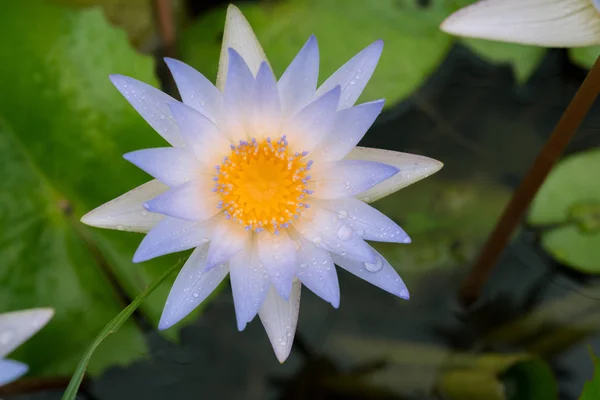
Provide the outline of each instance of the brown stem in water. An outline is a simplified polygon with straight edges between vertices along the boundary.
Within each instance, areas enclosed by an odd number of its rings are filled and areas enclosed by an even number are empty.
[[[465,306],[470,306],[477,300],[499,256],[509,241],[512,234],[520,222],[525,212],[555,163],[561,155],[589,111],[600,91],[600,58],[598,58],[558,122],[552,134],[539,154],[505,209],[497,224],[484,245],[469,274],[464,281],[460,291],[460,299]]]
[[[166,57],[176,57],[176,30],[173,12],[173,5],[171,0],[154,0],[154,6],[158,25],[159,33]]]

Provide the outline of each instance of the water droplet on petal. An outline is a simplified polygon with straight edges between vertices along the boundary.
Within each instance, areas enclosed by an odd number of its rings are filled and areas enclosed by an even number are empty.
[[[380,257],[378,257],[375,263],[365,263],[365,267],[367,270],[367,271],[375,273],[376,272],[380,271],[383,267],[383,263]]]
[[[338,216],[340,219],[344,219],[348,217],[348,212],[345,210],[342,210],[338,211]]]
[[[351,228],[346,224],[342,224],[339,228],[337,232],[337,236],[340,240],[345,241],[347,241],[351,239],[353,232]]]

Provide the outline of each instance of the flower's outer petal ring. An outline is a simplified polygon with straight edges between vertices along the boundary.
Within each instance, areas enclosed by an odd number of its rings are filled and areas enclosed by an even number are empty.
[[[176,101],[172,97],[161,91],[147,84],[132,78],[125,76],[116,74],[110,76],[110,80],[126,99],[143,118],[148,122],[150,126],[168,142],[175,147],[182,147],[184,143],[179,132],[179,129],[172,115],[168,103]]]
[[[293,284],[289,300],[284,300],[271,285],[271,287],[263,304],[259,312],[259,316],[272,345],[276,356],[280,363],[283,363],[289,356],[292,346],[296,329],[300,305],[301,287],[300,281],[295,280]]]
[[[53,308],[36,308],[31,309],[5,313],[0,315],[0,334],[7,332],[12,332],[4,338],[0,343],[0,358],[4,357],[10,353],[36,333],[47,324],[54,314]]]
[[[353,106],[359,97],[372,75],[377,65],[383,49],[383,40],[378,40],[365,48],[337,70],[316,90],[315,97],[319,97],[340,84],[342,92],[338,108],[339,110]]]
[[[0,387],[16,380],[27,373],[28,369],[27,365],[19,362],[7,359],[0,359]]]
[[[233,5],[229,5],[227,11],[217,78],[217,89],[223,91],[228,73],[229,57],[229,48],[236,50],[243,58],[253,74],[256,74],[262,62],[268,62],[265,54],[249,23],[238,8]]]
[[[227,275],[229,270],[226,265],[221,265],[205,272],[207,250],[207,246],[203,245],[196,248],[188,259],[179,273],[171,289],[164,308],[159,325],[159,329],[163,330],[169,328],[184,318],[208,297]]]
[[[168,186],[157,180],[152,180],[100,206],[84,215],[81,219],[81,222],[87,225],[107,229],[114,229],[126,231],[146,233],[151,230],[154,226],[164,218],[162,215],[148,212],[143,206],[144,203],[168,190]]]
[[[407,300],[409,299],[409,293],[403,281],[395,270],[384,257],[375,250],[371,249],[376,256],[376,262],[369,264],[348,259],[332,253],[333,262],[337,265],[358,277],[385,291]]]
[[[449,16],[441,25],[442,30],[451,34],[462,36],[550,47],[579,47],[600,44],[600,11],[596,8],[591,0],[483,0],[466,7]]]
[[[397,152],[388,150],[361,147],[357,147],[345,158],[348,159],[374,161],[390,165],[399,169],[399,172],[390,178],[378,184],[355,197],[369,203],[377,200],[410,185],[431,175],[438,171],[443,167],[443,163],[428,157],[413,154]]]

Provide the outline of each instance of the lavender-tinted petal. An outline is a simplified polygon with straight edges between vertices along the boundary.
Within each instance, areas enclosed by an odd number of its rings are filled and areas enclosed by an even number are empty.
[[[335,308],[339,308],[340,296],[340,292],[338,278],[330,253],[314,245],[302,236],[298,235],[294,238],[297,242],[300,248],[297,252],[298,264],[296,275],[304,285],[318,296],[330,303]]]
[[[124,158],[163,183],[171,187],[177,186],[193,179],[197,176],[200,169],[200,165],[193,155],[185,149],[168,147],[170,148],[154,148],[135,151],[125,154]]]
[[[272,286],[259,312],[259,316],[271,343],[278,361],[282,363],[286,360],[290,353],[294,339],[300,306],[301,284],[298,280],[295,280],[288,301],[281,297]]]
[[[230,155],[230,141],[212,121],[197,111],[181,103],[178,102],[169,104],[176,120],[180,127],[180,131],[186,145],[195,155],[198,161],[207,166],[213,167],[221,162],[223,157]]]
[[[249,128],[253,134],[252,137],[259,139],[270,137],[275,138],[281,136],[281,123],[282,119],[281,108],[277,87],[277,83],[268,63],[263,62],[260,67],[255,80],[253,90],[251,102],[251,109],[249,121]]]
[[[207,249],[207,245],[202,245],[194,250],[179,273],[171,289],[164,308],[159,324],[159,329],[164,330],[169,328],[184,318],[208,297],[227,275],[229,270],[226,265],[221,265],[205,272]]]
[[[339,109],[350,107],[356,102],[373,73],[378,62],[383,48],[383,41],[378,40],[361,51],[341,67],[322,84],[316,91],[316,96],[320,96],[335,87],[340,84],[342,91],[339,105]]]
[[[27,373],[28,369],[27,365],[17,361],[6,359],[0,359],[0,386],[5,385],[18,379]]]
[[[292,288],[292,283],[296,268],[296,253],[295,244],[284,229],[277,235],[266,232],[261,233],[256,239],[259,258],[269,276],[271,283],[275,289],[284,299],[288,299]]]
[[[166,217],[153,228],[144,238],[138,248],[133,258],[133,262],[142,262],[160,256],[171,253],[187,250],[205,244],[209,239],[211,226],[210,221],[204,222],[189,221],[170,217]]]
[[[221,112],[221,92],[205,77],[199,72],[190,66],[178,60],[170,58],[165,58],[165,61],[169,68],[172,74],[183,102],[187,105],[195,109],[211,121],[216,122]]]
[[[384,99],[366,103],[341,110],[337,113],[335,121],[331,129],[330,134],[321,141],[311,154],[311,159],[319,162],[340,160],[348,154],[364,136],[382,110],[384,103]]]
[[[295,222],[294,226],[301,235],[315,245],[330,252],[363,262],[375,262],[375,257],[371,249],[362,238],[361,236],[354,232],[350,226],[345,220],[340,218],[337,213],[315,206],[304,212],[302,218]]]
[[[376,260],[372,263],[363,263],[333,254],[332,256],[333,260],[337,265],[358,277],[388,292],[404,299],[409,299],[409,294],[406,286],[394,268],[389,264],[386,259],[373,249],[372,251],[376,256]]]
[[[195,179],[175,187],[145,203],[144,205],[147,210],[153,213],[158,213],[187,220],[200,222],[209,219],[221,211],[218,207],[220,199],[219,195],[211,191],[210,186],[210,182],[203,179]]]
[[[244,230],[238,225],[219,217],[219,222],[216,226],[211,236],[211,241],[208,252],[206,269],[210,269],[218,265],[225,263],[236,254],[242,251],[249,235],[249,233]]]
[[[134,79],[121,75],[111,75],[110,79],[115,86],[143,118],[148,122],[151,127],[173,146],[180,147],[184,144],[179,132],[179,129],[170,111],[168,104],[175,101],[172,97],[149,85]]]
[[[341,160],[343,161],[318,163],[313,170],[311,174],[313,181],[314,197],[321,199],[336,199],[349,197],[357,195],[371,188],[377,184],[395,175],[399,170],[395,167],[381,163],[368,161],[350,160]]]
[[[224,134],[235,143],[236,142],[247,139],[247,122],[250,113],[251,97],[254,85],[254,76],[240,55],[234,49],[229,49],[229,64],[226,83],[224,88],[223,99],[223,106],[224,110],[223,117],[218,124]]]
[[[340,87],[336,86],[331,90],[302,109],[293,117],[284,122],[283,129],[289,140],[297,146],[297,151],[310,151],[322,140],[330,133],[336,118],[336,112],[340,94]]]
[[[229,5],[227,11],[217,77],[217,88],[222,91],[229,73],[229,49],[231,48],[240,54],[253,73],[257,72],[261,63],[268,60],[250,25],[239,9],[233,5]]]
[[[388,217],[376,209],[361,201],[354,198],[346,198],[335,200],[323,200],[318,202],[320,206],[329,210],[336,212],[340,218],[344,219],[354,231],[367,240],[383,242],[406,243],[411,243],[410,238],[404,230]]]
[[[251,321],[256,315],[261,307],[267,294],[270,284],[268,275],[258,258],[258,253],[255,246],[247,244],[243,250],[232,257],[229,263],[230,269],[230,278],[237,322],[237,326],[240,331],[244,329],[247,323]]]
[[[319,51],[317,41],[313,34],[310,37],[283,74],[277,84],[281,100],[282,109],[284,116],[289,116],[293,115],[299,110],[307,105],[314,97],[318,80],[319,62]]]

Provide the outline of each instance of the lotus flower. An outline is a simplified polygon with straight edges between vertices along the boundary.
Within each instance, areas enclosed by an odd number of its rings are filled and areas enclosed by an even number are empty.
[[[442,30],[455,35],[509,42],[552,47],[579,47],[600,44],[600,0],[481,0],[456,12],[447,18],[441,25]]]
[[[408,235],[388,217],[366,204],[434,173],[442,167],[441,163],[426,157],[383,150],[355,147],[382,109],[383,99],[354,106],[377,64],[384,44],[379,40],[361,51],[317,88],[319,56],[316,38],[310,37],[278,81],[275,77],[250,25],[236,7],[229,6],[216,87],[200,73],[180,61],[166,59],[183,101],[179,102],[152,87],[128,77],[112,75],[111,80],[130,103],[172,147],[147,149],[125,154],[126,159],[156,178],[83,216],[84,224],[147,233],[134,256],[135,263],[170,253],[194,248],[171,289],[158,328],[166,330],[194,310],[229,274],[239,331],[258,314],[281,363],[288,357],[296,330],[302,284],[337,308],[341,298],[334,264],[391,293],[408,300],[407,288],[392,266],[364,240],[410,243]]]
[[[39,308],[6,313],[0,315],[0,387],[19,378],[29,370],[26,364],[12,360],[4,358],[47,324],[54,314],[54,310],[47,308]]]

